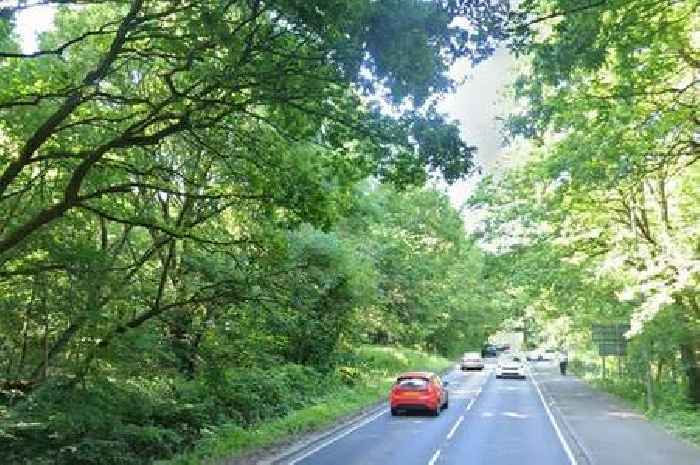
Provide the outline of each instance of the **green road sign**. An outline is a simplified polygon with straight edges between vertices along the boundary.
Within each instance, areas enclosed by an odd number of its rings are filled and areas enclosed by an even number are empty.
[[[624,356],[626,353],[626,348],[627,344],[626,341],[620,341],[616,342],[598,342],[599,356]]]
[[[621,356],[626,354],[627,339],[623,336],[630,330],[630,324],[614,324],[612,325],[592,325],[591,330],[593,340],[598,346],[600,356]]]

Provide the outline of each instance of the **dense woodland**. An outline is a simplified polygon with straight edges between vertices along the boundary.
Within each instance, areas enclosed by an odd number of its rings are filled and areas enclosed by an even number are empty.
[[[41,34],[38,52],[23,52],[16,29],[16,15],[35,2],[14,2],[0,8],[0,358],[0,460],[4,463],[139,464],[167,458],[190,448],[220,425],[252,426],[318,401],[329,390],[352,387],[368,364],[358,348],[373,345],[408,347],[449,356],[479,345],[504,323],[526,330],[532,344],[547,340],[586,353],[591,323],[633,322],[623,382],[636,388],[652,376],[683,404],[700,401],[700,193],[698,87],[700,69],[698,4],[692,1],[608,0],[524,0],[512,11],[506,2],[479,0],[188,0],[69,0],[56,2],[55,28]],[[486,60],[499,44],[512,48],[523,74],[511,89],[517,109],[503,121],[516,166],[485,179],[462,212],[431,186],[462,180],[476,169],[475,148],[462,138],[458,126],[436,110],[436,98],[455,87],[447,73],[456,59]],[[484,220],[476,231],[465,232],[464,216],[480,214]]]
[[[398,8],[402,1],[187,1],[57,1],[54,29],[42,33],[38,52],[24,53],[15,30],[16,14],[34,4],[22,2],[2,9],[0,67],[4,84],[0,89],[0,362],[2,463],[145,463],[183,451],[220,424],[252,425],[313,402],[340,383],[352,384],[362,365],[353,350],[363,343],[406,346],[448,354],[481,341],[487,331],[479,294],[470,291],[480,272],[480,250],[464,235],[463,220],[443,195],[423,187],[431,177],[453,183],[472,170],[474,148],[462,140],[457,126],[435,111],[433,96],[453,87],[447,75],[451,62],[462,57],[476,62],[490,55],[506,10],[469,2],[410,2],[411,8]],[[474,19],[471,32],[451,25],[457,16]]]

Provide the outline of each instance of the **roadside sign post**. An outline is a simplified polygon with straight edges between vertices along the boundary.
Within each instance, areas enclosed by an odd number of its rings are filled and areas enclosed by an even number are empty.
[[[605,365],[606,357],[603,355],[601,355],[602,359],[602,378],[605,379],[606,379],[606,363]]]
[[[622,356],[626,355],[627,340],[624,336],[630,329],[630,324],[611,324],[605,325],[599,324],[595,324],[591,326],[592,341],[598,345],[598,353],[602,360],[602,375],[605,380],[607,375],[606,364],[606,357],[610,356],[614,356],[618,357],[618,374],[622,376]]]

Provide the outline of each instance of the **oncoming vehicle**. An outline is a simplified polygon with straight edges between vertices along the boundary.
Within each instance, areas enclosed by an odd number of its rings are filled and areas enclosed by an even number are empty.
[[[389,398],[391,413],[393,415],[397,415],[402,411],[426,410],[434,416],[438,416],[442,409],[448,408],[449,402],[449,394],[445,388],[449,382],[442,381],[438,375],[430,372],[408,372],[399,376],[391,390]]]
[[[546,361],[554,361],[557,356],[557,352],[555,349],[549,348],[544,351],[542,359]]]
[[[528,352],[527,357],[526,357],[528,361],[543,361],[544,359],[543,349],[535,349]]]
[[[498,352],[495,345],[490,344],[486,344],[482,349],[481,354],[483,358],[492,357],[496,357],[498,356]]]
[[[480,354],[476,352],[470,352],[464,354],[460,363],[461,370],[469,370],[474,369],[479,370],[483,370],[484,366],[484,361]]]
[[[525,379],[525,366],[522,357],[518,355],[504,355],[499,359],[496,371],[496,378],[504,378],[508,377]]]

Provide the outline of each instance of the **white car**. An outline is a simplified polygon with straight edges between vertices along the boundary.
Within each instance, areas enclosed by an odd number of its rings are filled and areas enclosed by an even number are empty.
[[[548,361],[554,361],[557,357],[557,351],[554,349],[549,348],[551,349],[546,349],[543,354],[543,360]]]
[[[544,351],[541,349],[535,349],[528,352],[526,357],[528,362],[529,361],[543,361],[544,359]]]
[[[525,365],[521,356],[517,355],[510,355],[506,356],[502,356],[499,360],[496,369],[496,378],[503,378],[510,377],[524,379],[526,378]]]
[[[461,360],[460,365],[461,370],[468,370],[475,369],[480,370],[484,369],[484,361],[480,354],[476,352],[470,353],[465,353]]]

